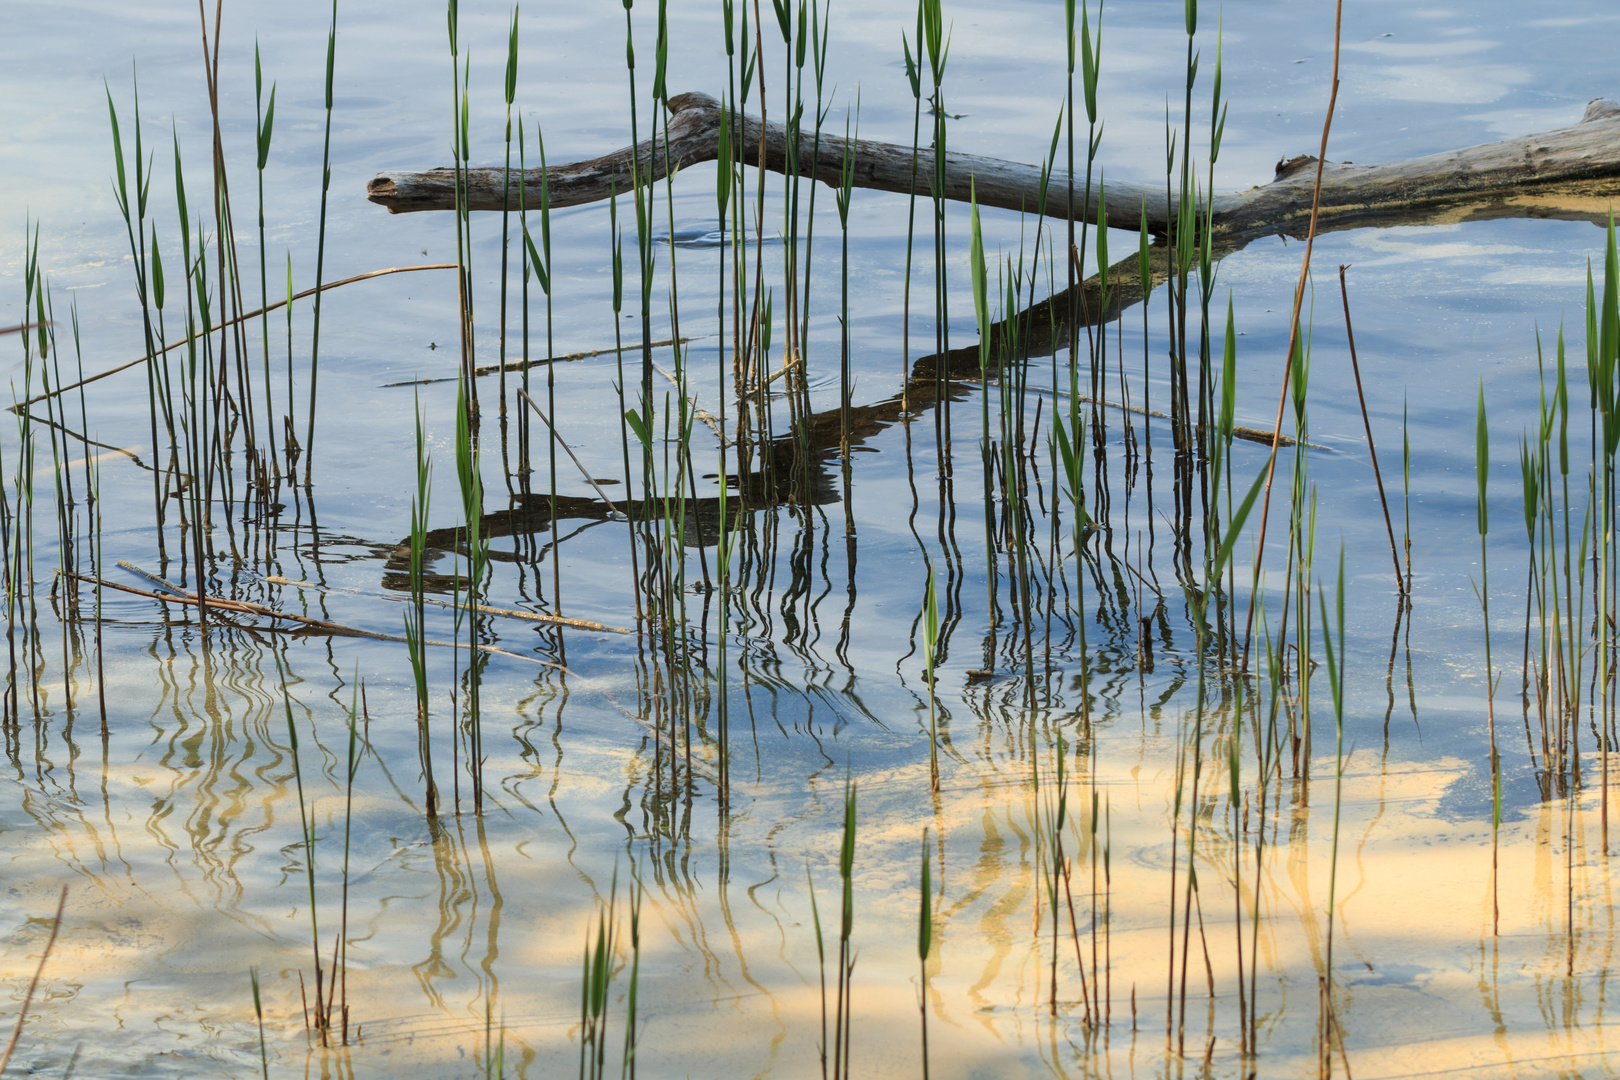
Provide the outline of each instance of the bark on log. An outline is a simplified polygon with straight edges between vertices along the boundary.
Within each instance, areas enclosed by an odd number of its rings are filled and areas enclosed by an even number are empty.
[[[1543,133],[1380,165],[1328,164],[1324,170],[1318,231],[1353,227],[1499,217],[1553,217],[1595,221],[1607,214],[1607,201],[1620,195],[1620,104],[1595,98],[1576,125]],[[633,157],[642,183],[664,178],[667,167],[682,168],[717,159],[721,105],[702,92],[671,98],[667,148],[662,137],[594,159],[549,168],[550,205],[564,207],[599,201],[630,189]],[[1236,244],[1269,234],[1304,235],[1310,212],[1315,159],[1307,156],[1280,162],[1273,182],[1244,191],[1217,195],[1213,201],[1215,232]],[[1040,167],[952,151],[946,153],[944,196],[966,202],[972,184],[981,205],[1033,212],[1038,202]],[[368,183],[368,198],[395,213],[454,208],[454,170],[440,168],[424,172],[383,172]],[[855,187],[902,193],[912,190],[911,147],[868,140],[855,142]],[[541,170],[512,171],[510,185],[503,190],[501,169],[472,169],[468,175],[470,206],[476,210],[517,209],[521,196],[532,209],[541,203]],[[1150,230],[1163,236],[1173,214],[1160,190],[1114,181],[1107,184],[1109,226],[1136,231],[1145,200]],[[800,132],[799,173],[835,186],[840,182],[844,140],[823,134],[818,154],[811,132]],[[766,168],[780,173],[788,169],[787,127],[774,121],[765,126]],[[757,118],[745,117],[737,156],[747,165],[757,165],[760,129]],[[932,195],[933,155],[926,147],[919,152],[917,191]],[[1048,188],[1047,213],[1060,216],[1067,205],[1060,176]],[[1096,222],[1096,191],[1085,206],[1084,192],[1076,191],[1077,209]]]

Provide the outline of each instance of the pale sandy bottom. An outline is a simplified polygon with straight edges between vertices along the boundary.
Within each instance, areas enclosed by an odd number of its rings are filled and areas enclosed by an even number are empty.
[[[582,949],[617,880],[613,918],[618,932],[606,1059],[612,1072],[622,1059],[631,871],[642,883],[638,1074],[649,1076],[819,1076],[823,1002],[806,876],[814,879],[832,982],[839,907],[837,860],[842,769],[815,775],[803,789],[743,784],[718,843],[712,801],[696,800],[691,843],[651,839],[624,794],[646,783],[647,756],[612,747],[614,733],[576,737],[565,758],[491,761],[492,805],[484,820],[450,818],[434,837],[373,761],[358,780],[349,905],[350,1048],[308,1048],[299,987],[314,1006],[307,889],[289,767],[274,749],[278,710],[243,697],[192,747],[208,765],[186,769],[184,737],[103,775],[93,739],[53,798],[30,792],[4,815],[9,926],[2,962],[9,1000],[20,1002],[46,937],[59,887],[70,887],[62,930],[34,1003],[17,1061],[57,1074],[81,1045],[80,1075],[253,1075],[259,1063],[248,968],[260,970],[271,1075],[481,1076],[488,1032],[503,1033],[506,1072],[536,1078],[578,1071]],[[862,773],[854,873],[852,1074],[921,1075],[918,861],[926,828],[936,890],[933,952],[927,967],[929,1056],[932,1076],[1158,1076],[1186,1070],[1240,1074],[1233,842],[1225,773],[1206,760],[1200,785],[1193,932],[1186,948],[1183,1059],[1166,1054],[1167,977],[1181,990],[1188,815],[1173,842],[1174,740],[1110,733],[1096,763],[1071,763],[1064,842],[1075,923],[1060,883],[1056,1016],[1051,1007],[1053,932],[1048,860],[1055,781],[1044,750],[1039,793],[1003,738],[956,744],[938,800],[929,797],[926,765]],[[1491,825],[1440,816],[1440,799],[1473,771],[1464,761],[1385,765],[1366,750],[1347,761],[1339,833],[1332,1001],[1355,1077],[1607,1075],[1617,1070],[1604,1031],[1615,931],[1596,791],[1577,809],[1553,801],[1500,828],[1497,935],[1492,934]],[[1259,1076],[1315,1074],[1319,976],[1324,975],[1333,821],[1332,759],[1316,760],[1306,808],[1292,782],[1267,811],[1258,939],[1251,937],[1259,807],[1252,804],[1240,856],[1244,965],[1258,944]],[[305,781],[320,824],[318,897],[325,965],[339,919],[343,797],[305,745]],[[335,723],[322,732],[324,769],[342,749]],[[1100,812],[1097,845],[1091,842],[1093,792]],[[1088,1008],[1108,1015],[1101,1029],[1087,1024]]]

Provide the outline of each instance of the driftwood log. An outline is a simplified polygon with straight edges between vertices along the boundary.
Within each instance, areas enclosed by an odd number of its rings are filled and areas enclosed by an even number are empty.
[[[1620,191],[1620,103],[1595,98],[1576,125],[1538,134],[1379,165],[1329,164],[1324,167],[1319,231],[1353,227],[1503,217],[1544,217],[1599,221]],[[700,92],[671,98],[667,148],[662,137],[594,159],[549,167],[550,205],[563,207],[601,201],[630,188],[633,157],[642,183],[663,178],[667,171],[717,159],[722,110],[718,101]],[[1316,158],[1305,156],[1281,162],[1271,183],[1213,198],[1214,230],[1232,247],[1266,234],[1304,235],[1310,214]],[[980,205],[1035,212],[1041,180],[1041,167],[957,152],[946,152],[944,197],[965,202],[972,188]],[[454,208],[454,170],[440,167],[426,172],[380,172],[368,185],[368,198],[394,213]],[[908,194],[912,183],[912,147],[860,139],[855,144],[854,186]],[[472,169],[468,177],[471,209],[484,211],[540,205],[541,170],[513,171],[504,191],[501,169]],[[1145,204],[1151,232],[1164,235],[1175,213],[1161,190],[1111,180],[1107,186],[1108,225],[1137,231]],[[823,132],[818,153],[812,133],[800,132],[799,173],[833,185],[839,183],[845,148],[842,139]],[[788,130],[774,121],[764,126],[766,168],[780,173],[788,169]],[[745,116],[737,156],[747,164],[757,165],[761,133],[758,119]],[[917,174],[918,194],[931,195],[933,152],[920,150]],[[1058,175],[1048,187],[1048,214],[1063,215],[1068,202]],[[1077,209],[1095,223],[1098,193],[1075,192]]]

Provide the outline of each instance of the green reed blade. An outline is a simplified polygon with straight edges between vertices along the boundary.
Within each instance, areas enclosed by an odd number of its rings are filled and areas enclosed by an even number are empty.
[[[527,227],[522,227],[522,233],[531,266],[544,294],[550,296],[550,275],[545,261],[536,247]],[[616,251],[615,266],[615,296],[622,295],[622,263],[617,257]]]
[[[513,104],[515,97],[519,48],[519,5],[514,5],[510,26],[504,87],[505,93],[505,103],[509,107]]]
[[[263,1011],[259,975],[256,967],[250,967],[250,979],[253,1002],[257,1021],[262,1076],[267,1080],[269,1076],[267,1050],[264,1029]]]
[[[1479,536],[1484,537],[1488,532],[1488,511],[1486,494],[1489,471],[1489,435],[1485,403],[1483,395],[1483,384],[1481,379],[1478,392],[1476,423],[1476,467],[1477,497],[1477,522]]]
[[[151,266],[150,275],[154,305],[160,312],[164,308],[165,300],[165,281],[158,241],[156,226],[154,222],[152,233],[151,248]]]
[[[1542,464],[1538,454],[1532,447],[1528,437],[1521,437],[1520,458],[1525,521],[1527,532],[1527,536],[1533,547],[1536,534],[1536,526],[1540,502],[1540,483]]]
[[[1096,125],[1098,116],[1097,95],[1102,39],[1101,26],[1102,4],[1099,0],[1099,19],[1094,47],[1087,6],[1081,5],[1081,42],[1082,82],[1085,106],[1089,124]],[[1070,51],[1069,70],[1073,70],[1072,0],[1066,4],[1066,17],[1070,30]],[[1099,213],[1098,222],[1106,222],[1106,218]]]
[[[1218,578],[1230,557],[1235,544],[1257,497],[1264,485],[1270,469],[1263,466],[1248,492],[1232,516],[1212,566],[1214,577]]]
[[[272,142],[277,86],[273,83],[265,108],[262,122],[258,126],[256,135],[257,155],[257,169],[262,172],[266,167]],[[255,50],[255,66],[256,82],[261,80],[257,44]]]
[[[1219,428],[1223,440],[1231,440],[1234,428],[1236,377],[1236,336],[1232,295],[1229,290],[1229,299],[1224,343]]]
[[[925,963],[930,955],[933,929],[932,910],[932,899],[933,895],[929,846],[929,830],[925,827],[921,843],[920,872],[920,893],[918,947],[919,959]]]

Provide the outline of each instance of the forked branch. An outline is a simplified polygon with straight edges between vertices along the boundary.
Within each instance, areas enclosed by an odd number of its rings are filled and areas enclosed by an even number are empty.
[[[1607,201],[1620,194],[1620,103],[1595,98],[1573,127],[1378,165],[1327,163],[1323,169],[1318,232],[1357,226],[1500,217],[1548,217],[1595,220],[1607,213]],[[554,208],[601,201],[630,188],[632,156],[639,156],[638,173],[645,183],[664,177],[666,160],[678,169],[717,159],[722,110],[714,98],[694,91],[671,98],[668,153],[661,138],[585,161],[549,167],[549,199]],[[1280,162],[1273,181],[1247,190],[1213,197],[1214,230],[1222,240],[1239,245],[1262,234],[1304,235],[1311,210],[1316,158],[1307,156]],[[975,186],[979,205],[1034,212],[1041,184],[1040,167],[970,154],[946,152],[944,197],[966,202]],[[420,172],[383,172],[368,183],[368,198],[395,213],[453,209],[455,174],[450,168]],[[854,186],[900,193],[912,190],[911,147],[870,140],[856,141]],[[1107,189],[1108,226],[1136,232],[1145,203],[1151,232],[1164,235],[1177,208],[1166,207],[1163,192],[1112,180]],[[520,184],[529,206],[540,204],[541,170],[514,171],[504,193],[501,169],[473,169],[468,175],[470,208],[478,211],[520,206]],[[800,133],[799,173],[838,186],[845,149],[840,140],[816,140]],[[780,173],[788,169],[787,127],[774,121],[765,125],[766,168]],[[743,117],[745,164],[754,165],[761,134],[758,119]],[[1076,206],[1087,219],[1096,222],[1098,191],[1076,192]],[[932,153],[924,148],[916,175],[921,188],[932,189]],[[1066,204],[1059,177],[1052,178],[1047,205],[1049,213]]]

